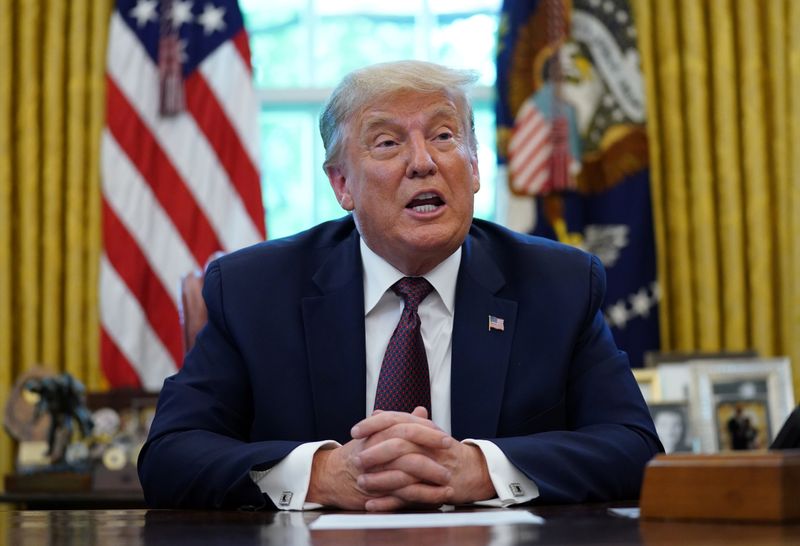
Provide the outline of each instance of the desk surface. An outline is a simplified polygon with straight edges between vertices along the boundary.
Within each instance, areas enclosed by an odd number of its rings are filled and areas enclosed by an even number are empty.
[[[221,512],[147,510],[96,510],[0,511],[0,543],[18,546],[127,545],[267,545],[359,546],[363,545],[460,546],[574,545],[726,545],[779,545],[800,543],[800,525],[723,524],[641,521],[611,515],[604,506],[531,507],[530,511],[545,518],[545,525],[342,531],[310,531],[307,525],[321,513]]]

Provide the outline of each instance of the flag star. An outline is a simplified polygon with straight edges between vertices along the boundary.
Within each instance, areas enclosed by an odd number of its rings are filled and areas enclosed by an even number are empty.
[[[157,0],[138,0],[136,5],[129,12],[130,17],[136,20],[138,27],[144,27],[148,22],[157,20]]]
[[[631,304],[633,313],[642,317],[646,317],[649,315],[651,304],[651,300],[647,292],[646,288],[642,288],[635,294],[629,297]]]
[[[609,307],[608,312],[609,320],[612,325],[622,329],[626,324],[629,319],[629,315],[623,300]]]
[[[189,0],[176,0],[172,5],[170,17],[173,27],[177,28],[186,23],[191,23],[193,19],[192,8],[193,1]]]
[[[198,18],[198,23],[203,26],[205,35],[211,34],[215,31],[221,31],[225,29],[224,15],[226,10],[221,6],[219,7],[206,3],[203,12]]]
[[[661,297],[661,292],[660,285],[657,281],[653,281],[650,286],[650,289],[652,293],[652,298],[654,302],[656,302],[660,301]]]

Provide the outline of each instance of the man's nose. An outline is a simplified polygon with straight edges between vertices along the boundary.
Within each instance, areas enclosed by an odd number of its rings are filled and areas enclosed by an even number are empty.
[[[427,139],[421,136],[415,136],[409,139],[409,154],[407,166],[406,177],[411,178],[424,177],[436,174],[438,168],[428,148],[428,143]]]

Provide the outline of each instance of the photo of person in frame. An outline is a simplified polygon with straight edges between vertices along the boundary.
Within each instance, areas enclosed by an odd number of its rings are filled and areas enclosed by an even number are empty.
[[[685,403],[674,402],[676,403],[652,403],[648,405],[655,425],[657,433],[664,447],[666,454],[681,452],[693,452],[689,436],[689,424],[687,407]]]
[[[718,402],[716,412],[716,421],[718,433],[718,445],[720,450],[733,450],[737,451],[761,449],[768,447],[771,435],[766,400],[729,400]]]

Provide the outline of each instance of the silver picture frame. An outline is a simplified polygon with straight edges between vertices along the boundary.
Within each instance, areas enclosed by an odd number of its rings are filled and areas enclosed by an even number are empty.
[[[715,453],[733,449],[732,436],[728,428],[734,426],[733,420],[735,416],[737,422],[746,422],[752,433],[746,447],[739,445],[736,449],[765,449],[795,406],[790,359],[783,357],[773,358],[756,358],[748,360],[695,360],[688,363],[691,380],[689,385],[691,420],[700,440],[700,450],[705,453]]]

